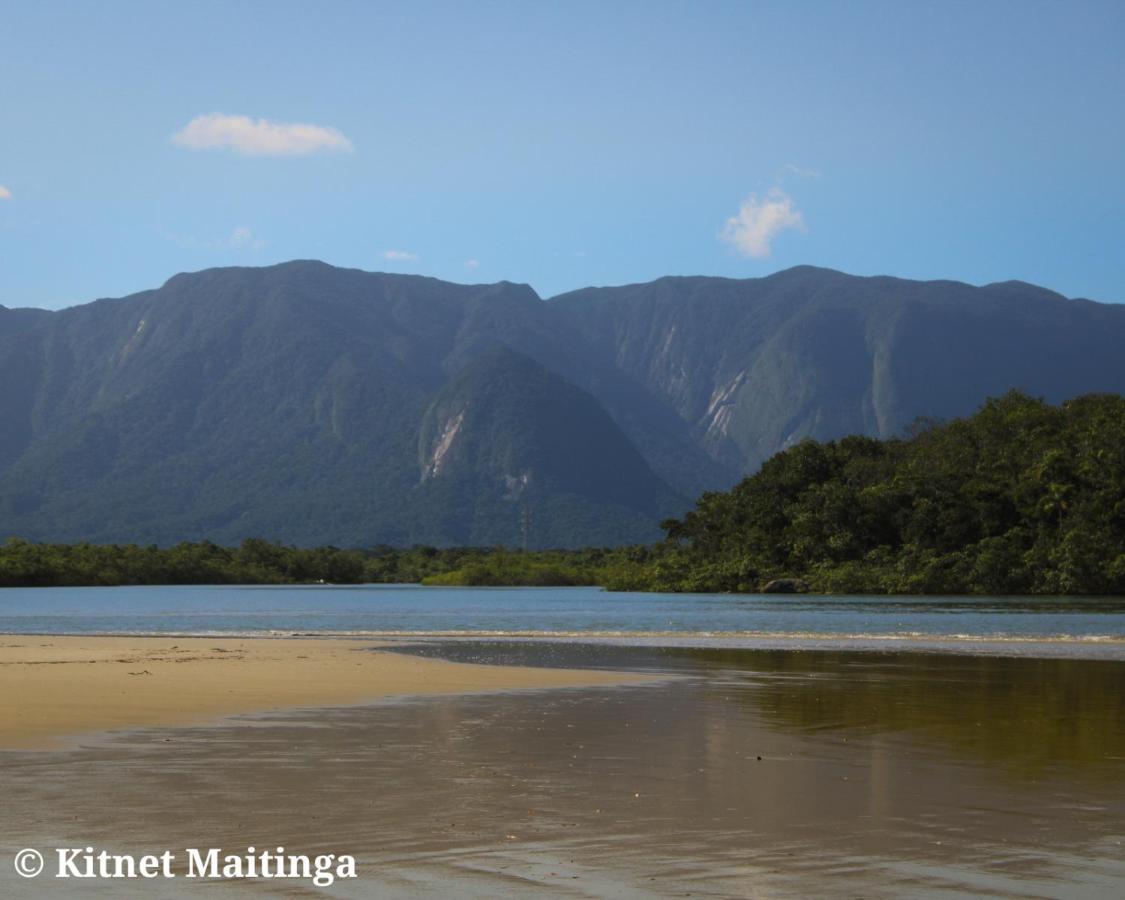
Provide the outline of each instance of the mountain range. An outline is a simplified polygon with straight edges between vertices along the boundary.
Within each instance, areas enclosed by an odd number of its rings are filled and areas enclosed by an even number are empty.
[[[584,289],[545,300],[524,284],[462,285],[424,277],[339,269],[311,260],[259,268],[225,268],[175,276],[158,289],[55,311],[0,308],[0,533],[36,540],[159,543],[207,539],[226,544],[253,535],[292,543],[574,546],[642,542],[660,537],[659,520],[682,513],[702,491],[728,488],[774,453],[808,437],[830,439],[855,432],[884,438],[900,434],[918,417],[945,419],[970,413],[989,397],[1017,388],[1054,402],[1088,392],[1125,392],[1125,307],[1070,298],[1018,281],[976,287],[953,281],[919,282],[800,266],[762,278],[669,277],[639,285]]]

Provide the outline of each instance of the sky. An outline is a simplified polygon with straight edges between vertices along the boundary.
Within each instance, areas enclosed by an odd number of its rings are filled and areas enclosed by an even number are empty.
[[[1125,2],[1104,2],[639,2],[202,2],[4,2],[0,3],[0,305],[57,308],[159,286],[176,272],[308,258],[361,269],[422,274],[458,282],[526,281],[545,297],[585,286],[642,282],[668,274],[758,277],[801,263],[858,273],[985,283],[1016,278],[1094,300],[1125,303]]]

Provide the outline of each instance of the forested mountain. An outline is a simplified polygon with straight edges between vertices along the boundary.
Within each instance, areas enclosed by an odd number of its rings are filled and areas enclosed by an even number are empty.
[[[706,493],[690,513],[665,523],[670,541],[655,559],[634,565],[613,576],[611,587],[669,591],[754,591],[771,581],[792,580],[786,587],[847,594],[1125,594],[1125,398],[1118,395],[1087,395],[1053,406],[1014,391],[988,401],[975,416],[923,429],[909,439],[880,440],[857,436],[825,443],[807,440],[770,458],[759,471],[727,492]]]
[[[675,509],[684,503],[652,471],[647,463],[593,396],[526,357],[505,347],[487,351],[459,372],[438,395],[422,418],[418,450],[422,481],[416,493],[415,514],[436,530],[434,540],[441,544],[480,545],[510,526],[513,508],[520,511],[521,525],[543,546],[566,546],[575,543],[575,534],[593,546],[619,543],[621,535],[635,529],[638,513],[646,524],[659,522],[661,510]]]
[[[615,360],[620,370],[671,405],[699,444],[734,471],[750,473],[768,457],[808,436],[823,441],[853,433],[892,438],[918,417],[947,418],[971,414],[985,398],[1016,389],[1057,402],[1086,392],[1125,392],[1125,306],[1073,300],[1029,284],[1010,282],[977,287],[950,281],[917,282],[885,277],[863,278],[806,266],[751,280],[669,277],[648,284],[578,291],[550,300],[551,311],[580,333],[584,344]]]
[[[1020,282],[986,286],[857,277],[802,266],[763,279],[665,278],[649,284],[579,291],[544,302],[525,284],[459,285],[422,277],[371,273],[300,261],[260,269],[228,268],[175,276],[157,290],[53,312],[0,308],[0,532],[36,540],[235,541],[250,535],[304,544],[496,543],[563,546],[646,541],[659,536],[659,519],[684,512],[701,490],[727,488],[773,453],[809,436],[825,441],[851,432],[894,437],[917,416],[947,417],[971,413],[985,398],[1016,387],[1054,401],[1090,391],[1125,392],[1125,308],[1071,299]]]

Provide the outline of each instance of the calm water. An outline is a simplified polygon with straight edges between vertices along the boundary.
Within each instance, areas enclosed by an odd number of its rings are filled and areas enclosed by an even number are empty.
[[[0,590],[0,632],[394,633],[403,652],[476,662],[611,668],[676,675],[643,685],[403,699],[343,709],[282,711],[187,728],[122,731],[49,752],[7,751],[0,766],[0,896],[35,900],[46,887],[17,877],[9,861],[21,847],[99,846],[141,853],[164,848],[282,846],[303,852],[350,852],[359,860],[359,879],[317,893],[334,898],[448,896],[501,900],[531,897],[1004,897],[1125,897],[1125,604],[1119,599],[886,598],[607,594],[588,589],[440,589],[363,586]],[[68,883],[51,896],[154,896],[146,885]],[[158,888],[163,897],[198,896],[198,885],[183,879]],[[246,896],[278,896],[275,884],[239,884]],[[972,653],[884,652],[905,649],[967,650]],[[819,652],[780,652],[773,647],[815,647]]]
[[[809,641],[833,646],[913,643],[927,647],[961,642],[1020,645],[1029,642],[1097,647],[1100,655],[1125,656],[1125,598],[1001,598],[678,595],[604,592],[594,588],[534,588],[488,589],[374,585],[355,587],[322,586],[168,587],[12,589],[0,590],[0,633],[153,633],[238,634],[271,633],[437,634],[462,637],[496,636],[579,637],[596,640],[750,646],[786,646]]]

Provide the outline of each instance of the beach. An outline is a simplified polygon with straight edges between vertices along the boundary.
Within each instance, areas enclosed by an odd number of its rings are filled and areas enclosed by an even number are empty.
[[[694,897],[1113,896],[1125,885],[1124,668],[1120,661],[996,657],[947,654],[712,649],[424,642],[371,653],[368,642],[311,640],[102,640],[76,646],[130,662],[80,664],[156,671],[192,665],[165,659],[175,646],[201,657],[210,647],[246,653],[242,662],[201,658],[199,672],[260,672],[265,682],[283,671],[303,674],[283,704],[276,687],[261,683],[235,703],[243,712],[221,718],[217,706],[194,710],[196,724],[145,725],[2,755],[0,857],[10,859],[20,848],[91,847],[121,852],[178,852],[177,879],[152,883],[54,882],[50,895],[190,896],[219,883],[186,878],[184,848],[286,848],[287,852],[354,855],[357,877],[325,887],[260,879],[224,883],[250,895],[369,897]],[[17,879],[7,864],[0,868],[4,896],[44,896],[41,881]],[[58,638],[7,638],[3,642],[57,644],[21,652],[44,659],[65,655]],[[375,695],[353,657],[371,658],[385,694]],[[317,671],[346,679],[343,687],[317,686]]]
[[[265,638],[53,636],[0,635],[0,749],[48,747],[82,734],[129,728],[182,726],[216,721],[224,717],[302,707],[333,707],[367,703],[383,697],[586,686],[644,680],[628,673],[571,672],[529,667],[475,665],[377,652],[372,641]]]

